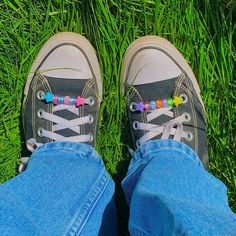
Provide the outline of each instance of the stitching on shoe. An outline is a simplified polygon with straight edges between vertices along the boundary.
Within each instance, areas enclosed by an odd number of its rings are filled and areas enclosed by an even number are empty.
[[[35,122],[35,101],[36,95],[35,97],[36,93],[36,85],[38,81],[38,77],[37,76],[33,82],[32,87],[32,103],[31,105],[32,115],[31,119],[32,123],[32,128],[33,138],[37,139],[36,138]]]
[[[82,95],[83,97],[87,97],[87,95],[89,92],[90,91],[95,94],[95,90],[91,87],[96,84],[95,83],[94,79],[90,79],[85,85],[83,91],[82,90]],[[92,130],[95,137],[97,133],[97,123],[93,125]],[[98,121],[98,111],[96,111],[95,114],[95,120]],[[85,133],[85,127],[83,124],[83,127],[81,127],[83,131],[81,132]],[[82,114],[83,117],[84,115],[84,106],[81,110]],[[94,141],[93,139],[94,144],[96,143],[95,138],[94,136]],[[96,102],[97,104],[97,101]]]
[[[51,93],[51,89],[46,78],[42,75],[41,74],[37,74],[33,82],[32,87],[32,120],[33,138],[35,138],[37,140],[35,127],[36,127],[36,110],[35,102],[36,96],[36,92],[41,86],[44,91],[50,91]],[[52,130],[52,122],[46,122],[46,129],[48,130]],[[51,114],[52,112],[52,106],[50,103],[47,107],[47,112],[48,110]],[[53,141],[51,140],[49,139],[49,141]]]
[[[92,80],[88,87],[87,91],[91,90],[93,94],[94,92],[95,94],[95,92],[92,87],[94,84],[95,86],[95,84],[94,80]],[[95,137],[97,134],[97,122],[96,125],[93,125],[93,131]],[[98,116],[99,114],[97,110],[95,113],[95,118],[98,123]],[[94,140],[94,145],[96,142],[94,138]],[[97,100],[96,103],[98,102]]]
[[[144,102],[140,94],[137,90],[138,89],[134,88],[131,84],[131,89],[133,90],[131,95],[129,96],[128,105],[128,107],[130,102],[134,96],[137,96],[137,101],[140,102]],[[136,146],[135,140],[134,131],[132,128],[131,112],[129,110],[128,114],[130,122],[131,131],[132,137],[134,141],[134,146]],[[147,123],[147,116],[146,112],[142,112],[144,113],[141,113],[141,119],[142,123]],[[144,133],[146,133],[145,131]]]
[[[38,75],[41,80],[43,81],[42,86],[45,92],[46,91],[52,92],[49,84],[47,80],[44,75],[40,74]],[[45,129],[50,130],[52,131],[52,126],[53,126],[52,122],[50,122],[46,121],[46,126],[47,128]],[[53,105],[52,104],[48,104],[47,107],[47,112],[51,113],[52,115],[52,109]],[[52,142],[52,140],[50,139],[47,140],[50,142]]]
[[[88,84],[92,82],[91,81],[90,79],[85,85],[82,92],[81,96],[84,97],[86,97],[88,88]],[[82,125],[80,127],[81,134],[85,134],[85,127],[86,126]],[[85,113],[84,107],[80,107],[81,117],[83,117]]]
[[[188,80],[186,80],[186,76],[184,73],[183,75],[180,79],[181,83],[179,81],[177,82],[176,91],[176,95],[179,95],[179,92],[180,88],[187,92],[188,95],[190,99],[189,99],[190,101],[191,111],[193,115],[193,119],[194,127],[192,128],[196,129],[197,125],[196,114],[192,100],[193,99],[192,90],[189,89],[189,87],[192,88],[192,86],[190,85]],[[194,132],[194,143],[195,151],[198,152],[198,136],[197,132]],[[186,89],[186,87],[182,85],[184,81],[186,82],[188,87]],[[176,113],[177,117],[179,115],[178,108],[176,108]]]

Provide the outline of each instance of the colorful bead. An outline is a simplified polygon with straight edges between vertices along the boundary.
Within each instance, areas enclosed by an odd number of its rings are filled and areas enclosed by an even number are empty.
[[[174,100],[173,98],[164,99],[160,100],[162,99],[156,101],[146,102],[143,104],[142,102],[138,103],[130,103],[133,105],[130,108],[130,109],[132,112],[137,111],[141,112],[145,110],[146,111],[158,109],[165,108],[173,107],[174,105],[177,106],[178,106],[183,103],[183,98],[178,96],[174,96]]]
[[[168,98],[167,102],[168,100],[168,106],[171,107],[173,106],[173,98]]]
[[[163,108],[167,108],[168,107],[168,103],[167,99],[163,99],[162,101],[163,105]]]
[[[48,103],[54,103],[55,105],[59,104],[72,105],[80,106],[85,104],[86,103],[86,99],[79,96],[78,95],[77,99],[69,96],[60,96],[56,94],[55,95],[50,92],[49,92],[42,98]]]
[[[148,102],[147,101],[144,105],[145,111],[151,110],[150,109],[150,103]]]
[[[156,109],[156,105],[155,101],[151,101],[150,104],[150,108],[151,110],[155,110]]]
[[[75,105],[78,106],[76,107],[81,106],[85,104],[85,99],[79,96],[78,96],[76,100],[75,101]]]
[[[53,102],[54,104],[58,104],[59,100],[59,95],[55,94],[53,98]]]
[[[136,106],[136,111],[140,111],[140,112],[144,111],[144,105],[141,101],[140,103],[137,103]]]
[[[47,103],[53,102],[53,99],[54,95],[50,92],[49,92],[44,96],[44,100],[45,99]]]
[[[183,101],[182,97],[176,96],[174,96],[174,103],[176,107],[183,103]]]
[[[65,105],[69,105],[70,103],[70,97],[69,96],[65,96],[64,99],[64,103]]]
[[[163,101],[161,100],[157,100],[156,103],[156,108],[159,109],[163,107]]]
[[[70,101],[70,105],[75,105],[76,98],[75,100],[75,98],[71,98]]]
[[[59,97],[58,101],[59,99],[59,103],[63,104],[64,102],[64,96],[59,96]]]

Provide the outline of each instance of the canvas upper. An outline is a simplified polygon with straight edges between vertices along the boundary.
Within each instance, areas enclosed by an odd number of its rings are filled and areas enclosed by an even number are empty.
[[[129,118],[134,150],[150,140],[161,139],[174,139],[185,143],[191,147],[199,156],[204,166],[207,167],[208,159],[207,133],[205,111],[200,94],[200,90],[195,77],[192,71],[183,57],[174,46],[164,39],[156,36],[147,36],[139,39],[132,43],[127,50],[124,62],[124,70],[122,80],[122,87],[126,92],[128,99],[127,110]],[[157,107],[153,110],[147,109],[134,111],[133,106],[138,106],[147,103],[159,101],[163,101],[166,99],[175,97],[183,99],[181,105],[157,109]]]
[[[98,127],[98,122],[102,92],[102,85],[98,61],[94,50],[90,43],[83,37],[74,33],[59,33],[48,40],[39,53],[33,65],[25,87],[25,97],[23,107],[23,120],[27,147],[32,151],[38,146],[48,142],[59,141],[65,141],[82,142],[95,146]],[[81,104],[76,102],[82,100]],[[48,96],[50,101],[45,98]]]

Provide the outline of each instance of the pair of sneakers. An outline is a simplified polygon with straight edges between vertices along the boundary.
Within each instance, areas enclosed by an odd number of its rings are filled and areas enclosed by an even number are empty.
[[[103,94],[103,89],[98,60],[94,49],[87,39],[78,34],[65,32],[57,34],[48,40],[39,53],[33,64],[24,90],[23,115],[23,121],[27,147],[32,152],[39,146],[48,142],[59,141],[68,141],[85,143],[95,147],[98,128],[99,112]],[[191,69],[179,51],[169,42],[161,37],[153,36],[146,36],[138,39],[129,46],[125,54],[120,83],[121,89],[128,97],[127,111],[130,123],[134,149],[138,148],[150,140],[165,139],[172,139],[186,143],[197,153],[206,168],[208,160],[207,149],[207,137],[205,111],[197,81]]]

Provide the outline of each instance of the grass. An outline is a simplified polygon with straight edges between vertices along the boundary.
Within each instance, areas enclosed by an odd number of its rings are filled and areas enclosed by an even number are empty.
[[[236,211],[236,89],[235,67],[236,57],[235,51],[236,43],[235,31],[236,2],[228,0],[197,0],[96,0],[44,0],[40,1],[26,0],[2,0],[0,4],[0,125],[0,182],[2,183],[15,176],[19,158],[24,147],[24,140],[21,127],[21,113],[22,91],[31,65],[35,57],[42,46],[49,37],[58,32],[65,31],[77,32],[87,37],[92,43],[97,51],[101,67],[104,86],[104,101],[102,107],[97,150],[102,156],[108,171],[113,176],[117,183],[124,177],[130,159],[127,149],[128,136],[126,124],[127,118],[125,112],[125,100],[120,96],[119,81],[123,55],[127,47],[132,41],[140,36],[151,34],[159,35],[168,39],[179,49],[190,64],[198,79],[207,113],[210,162],[209,171],[223,181],[228,187],[229,202],[232,210]],[[125,226],[127,222],[127,216],[123,217],[125,210],[125,204],[121,204],[119,211],[120,223]],[[117,190],[117,201],[124,202],[123,194],[118,184]]]

